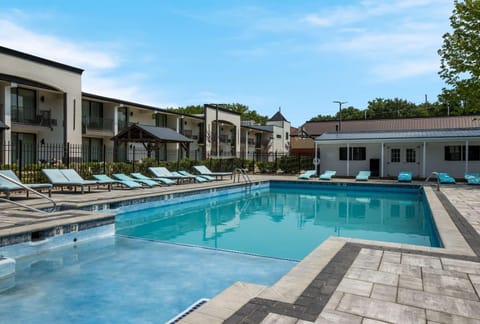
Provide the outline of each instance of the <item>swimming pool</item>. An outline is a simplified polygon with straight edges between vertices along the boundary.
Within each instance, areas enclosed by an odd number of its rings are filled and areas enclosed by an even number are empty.
[[[392,186],[316,185],[296,183],[270,182],[269,186],[248,191],[231,193],[225,192],[223,196],[217,195],[197,200],[189,199],[173,200],[160,207],[155,207],[155,203],[149,203],[121,210],[116,219],[116,234],[184,244],[204,246],[213,248],[238,251],[272,257],[300,260],[330,236],[338,236],[437,247],[442,247],[421,187]]]
[[[119,237],[109,237],[53,250],[47,253],[17,259],[16,272],[13,287],[0,293],[0,317],[2,323],[164,323],[201,298],[211,298],[237,281],[243,281],[266,285],[272,285],[297,263],[291,261],[237,254],[202,248],[188,247],[144,240]]]

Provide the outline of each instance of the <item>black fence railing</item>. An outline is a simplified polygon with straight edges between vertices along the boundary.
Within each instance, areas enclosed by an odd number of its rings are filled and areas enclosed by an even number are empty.
[[[255,173],[274,173],[279,170],[288,174],[294,174],[307,169],[313,169],[312,156],[294,156],[286,154],[268,154],[250,153],[243,158],[229,157],[210,158],[202,161],[200,152],[196,151],[189,152],[188,158],[185,151],[151,151],[133,146],[116,152],[103,146],[92,146],[77,144],[31,144],[20,141],[16,144],[4,144],[0,164],[0,169],[13,169],[22,181],[29,183],[47,182],[40,170],[46,168],[72,168],[85,178],[90,179],[93,174],[104,174],[142,172],[148,174],[148,166],[167,166],[171,171],[182,170],[194,171],[193,165],[202,164],[207,166],[213,171],[230,171],[236,168],[243,168]]]

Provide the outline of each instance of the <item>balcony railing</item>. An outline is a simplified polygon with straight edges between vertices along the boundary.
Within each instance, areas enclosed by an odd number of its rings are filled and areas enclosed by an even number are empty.
[[[94,117],[86,117],[82,118],[82,125],[83,129],[104,130],[113,130],[113,119]]]
[[[40,111],[38,115],[30,114],[19,114],[19,112],[15,110],[12,110],[12,122],[20,124],[31,125],[35,126],[52,127],[57,125],[57,120],[51,118],[51,111]]]

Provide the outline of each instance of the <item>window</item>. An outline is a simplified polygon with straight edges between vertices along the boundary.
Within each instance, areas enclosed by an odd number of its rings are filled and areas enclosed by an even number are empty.
[[[474,146],[469,146],[468,149],[468,160],[471,161],[480,161],[480,146],[476,145]]]
[[[281,135],[279,134],[277,134],[276,137],[277,139],[281,139]]]
[[[16,122],[27,123],[34,123],[36,120],[36,93],[34,90],[17,87],[11,89],[11,107],[12,121]]]
[[[167,127],[167,116],[163,114],[157,114],[159,113],[155,114],[155,126],[158,127]],[[183,119],[180,120],[183,121]]]
[[[286,140],[290,139],[289,138],[289,133],[287,132],[286,131],[285,136]]]
[[[394,163],[399,163],[400,161],[400,149],[398,148],[392,148],[391,151],[391,162]]]
[[[102,139],[94,138],[83,138],[83,150],[82,155],[84,163],[85,162],[99,162],[103,160],[102,155],[103,157],[103,141]]]
[[[128,115],[127,107],[122,107],[118,108],[118,119],[117,123],[118,131],[120,131],[128,127],[129,120]]]
[[[350,147],[349,150],[349,160],[366,160],[366,148],[364,147]],[[339,150],[339,160],[347,160],[347,148],[345,147],[340,147]]]
[[[103,103],[87,100],[82,100],[82,120],[85,126],[89,128],[102,129],[104,128],[103,110]]]
[[[409,163],[415,163],[416,161],[416,150],[414,149],[408,148],[410,149],[406,149],[406,162]]]
[[[444,156],[446,161],[462,161],[466,160],[466,146],[456,145],[450,146],[445,146]],[[468,146],[468,161],[480,161],[480,146],[476,145]]]
[[[24,165],[34,163],[37,161],[36,155],[36,135],[28,133],[21,133],[11,132],[11,141],[12,147],[11,154],[11,158],[15,163]]]

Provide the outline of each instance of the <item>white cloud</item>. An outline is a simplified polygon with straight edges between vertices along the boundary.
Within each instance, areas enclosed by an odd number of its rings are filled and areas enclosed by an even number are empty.
[[[37,33],[12,22],[5,18],[0,17],[0,45],[12,49],[73,66],[84,69],[82,77],[82,91],[144,104],[158,105],[161,92],[157,89],[150,91],[145,91],[146,75],[119,72],[121,67],[121,60],[116,53],[118,48],[114,46],[109,51],[110,44],[89,44],[63,39],[54,35]],[[16,12],[17,17],[23,12]],[[25,14],[22,20],[28,18]]]
[[[78,44],[71,41],[64,40],[55,36],[43,34],[39,34],[19,26],[5,19],[0,19],[0,45],[52,60],[86,69],[91,68],[105,69],[117,67],[117,59],[110,53],[97,49],[90,45],[86,44]]]
[[[372,75],[377,78],[383,81],[389,81],[402,79],[415,77],[426,74],[432,74],[436,73],[439,69],[439,62],[432,60],[411,60],[413,61],[408,61],[384,63],[376,65],[372,71]]]

